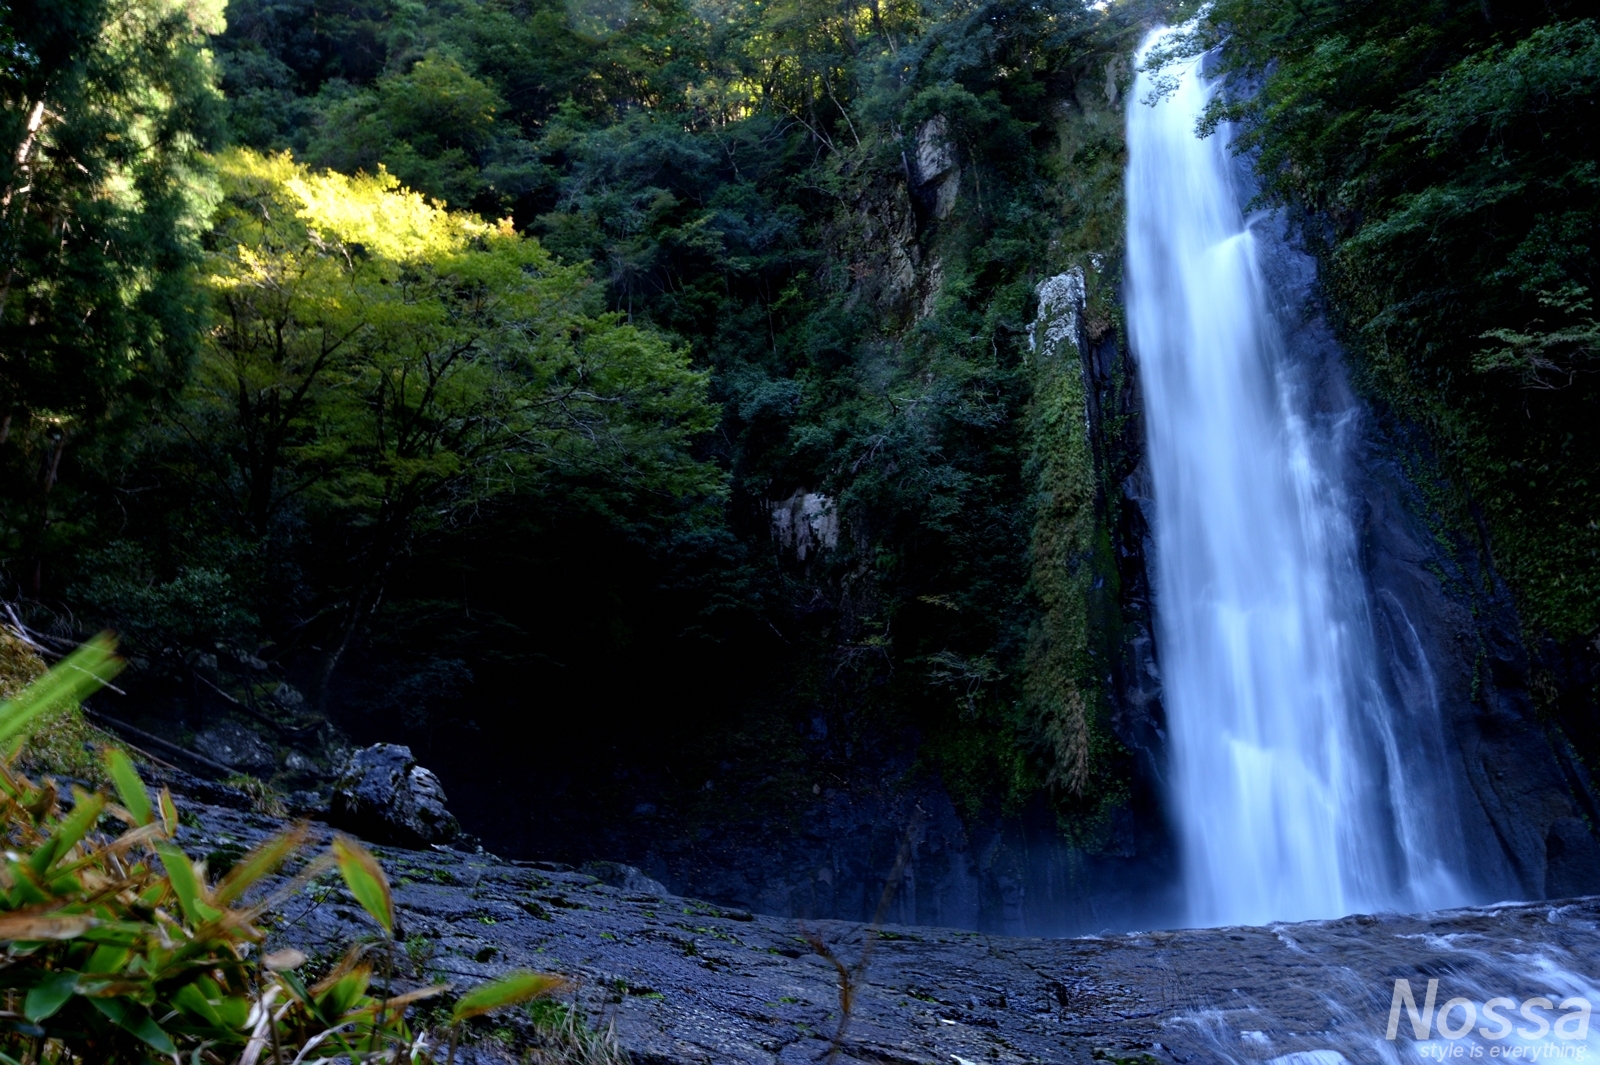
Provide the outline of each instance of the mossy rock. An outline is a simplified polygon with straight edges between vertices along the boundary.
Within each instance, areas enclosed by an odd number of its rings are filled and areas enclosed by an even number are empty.
[[[111,736],[90,724],[76,705],[49,711],[31,735],[19,762],[25,771],[37,777],[47,776],[77,780],[93,786],[110,786],[99,755],[105,746],[122,746]],[[46,672],[47,666],[32,646],[8,629],[0,626],[0,699],[9,699]]]
[[[46,665],[33,648],[8,629],[0,627],[0,699],[10,699],[46,671]]]

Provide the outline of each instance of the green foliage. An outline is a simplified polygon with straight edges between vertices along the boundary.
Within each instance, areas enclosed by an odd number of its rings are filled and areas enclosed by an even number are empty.
[[[26,747],[18,757],[17,764],[30,773],[42,773],[92,784],[108,782],[104,764],[94,753],[97,747],[121,753],[116,741],[87,722],[76,700],[58,701],[33,722]],[[0,699],[14,697],[46,673],[46,666],[35,649],[8,629],[0,626]]]
[[[70,503],[54,490],[68,446],[118,429],[111,416],[143,417],[150,403],[181,385],[200,329],[193,271],[209,196],[202,151],[214,128],[219,106],[203,46],[206,34],[221,30],[220,3],[165,0],[55,0],[0,7],[0,40],[8,59],[0,73],[0,329],[0,501],[0,551],[33,561],[32,573],[17,574],[37,593],[43,561],[73,536]]]
[[[385,75],[372,90],[353,92],[329,108],[327,120],[307,149],[308,157],[344,173],[375,172],[385,164],[406,184],[457,204],[471,204],[482,188],[478,164],[495,137],[495,115],[502,105],[493,89],[470,75],[452,58],[429,55],[403,74]]]
[[[1368,388],[1391,407],[1426,426],[1442,461],[1485,515],[1498,565],[1520,595],[1526,619],[1560,638],[1591,638],[1600,627],[1600,530],[1594,522],[1600,449],[1592,418],[1597,331],[1593,305],[1600,221],[1600,166],[1594,102],[1600,76],[1600,31],[1576,4],[1493,8],[1434,3],[1407,10],[1326,0],[1224,0],[1209,15],[1213,33],[1227,33],[1226,63],[1260,79],[1260,92],[1219,106],[1217,115],[1242,121],[1244,147],[1259,151],[1270,194],[1325,213],[1330,288],[1357,348]]]
[[[647,490],[678,494],[716,490],[716,476],[684,455],[686,442],[710,426],[716,412],[703,399],[704,381],[665,340],[592,310],[583,271],[555,264],[536,241],[441,211],[386,179],[306,174],[288,161],[233,155],[224,170],[242,212],[225,225],[211,282],[227,314],[201,375],[202,399],[234,423],[262,420],[261,430],[241,425],[242,435],[267,437],[280,449],[247,458],[240,473],[250,481],[238,508],[254,529],[268,526],[285,490],[275,485],[281,463],[296,458],[304,471],[294,487],[315,494],[365,524],[382,519],[361,513],[442,500],[466,482],[481,480],[485,462],[505,470],[462,500],[514,487],[520,472],[614,462],[612,474]],[[270,232],[257,228],[260,218],[274,218]]]
[[[509,1006],[516,1005],[549,995],[554,989],[564,985],[560,979],[547,974],[518,970],[480,986],[456,1001],[451,1014],[453,1021],[460,1022]]]
[[[392,937],[394,932],[393,901],[385,875],[371,855],[349,838],[341,836],[334,840],[333,850],[340,873],[356,900],[380,926],[385,934]]]
[[[374,969],[356,947],[321,981],[308,987],[293,971],[306,960],[294,950],[262,956],[262,916],[325,868],[329,859],[314,860],[285,886],[245,904],[244,897],[303,848],[308,830],[299,825],[258,846],[215,882],[171,840],[178,823],[171,797],[163,790],[158,809],[125,755],[111,750],[106,765],[122,803],[76,788],[66,808],[53,781],[37,784],[13,768],[11,755],[0,764],[0,816],[4,821],[9,860],[0,875],[0,942],[6,947],[0,980],[21,1009],[0,1033],[0,1052],[9,1059],[66,1065],[74,1061],[146,1062],[182,1054],[253,1064],[279,1048],[328,1051],[338,1054],[404,1054],[416,1063],[432,1059],[403,1020],[407,1005],[448,989],[437,985],[385,999],[370,993]],[[109,641],[96,642],[79,651],[0,707],[0,734],[23,737],[45,708],[92,693],[115,668]],[[353,893],[392,929],[386,884],[376,860],[352,840],[339,839],[332,854]],[[524,973],[476,988],[456,1006],[455,1022],[552,992],[563,984],[555,977]]]
[[[215,105],[202,35],[222,29],[219,4],[144,0],[68,0],[62,3],[10,5],[0,17],[0,33],[10,45],[0,88],[4,95],[0,184],[4,188],[0,251],[4,272],[0,303],[8,339],[0,373],[0,404],[12,414],[98,415],[128,386],[147,392],[169,383],[192,344],[194,307],[186,283],[205,194],[200,175],[205,113]]]
[[[528,1014],[534,1028],[531,1053],[527,1057],[528,1065],[626,1065],[632,1059],[621,1046],[616,1034],[614,1019],[598,1030],[591,1027],[578,1009],[550,1000],[538,1000],[529,1004]]]
[[[144,545],[125,539],[82,552],[83,576],[73,588],[75,598],[90,610],[105,618],[114,618],[123,637],[136,647],[154,649],[173,644],[188,648],[214,648],[220,642],[239,644],[255,628],[258,620],[244,601],[237,583],[225,566],[191,558],[166,580]]]
[[[116,627],[179,693],[194,670],[267,657],[275,671],[309,678],[318,703],[429,738],[467,693],[488,737],[545,733],[565,717],[692,761],[771,748],[755,737],[790,736],[781,758],[800,762],[793,723],[823,717],[838,738],[824,759],[914,735],[968,808],[1016,810],[1048,789],[1074,818],[1121,796],[1094,653],[1111,625],[1091,589],[1104,586],[1103,491],[1072,412],[1086,402],[1066,374],[1046,379],[1025,351],[1039,280],[1116,247],[1120,123],[1106,89],[1151,5],[993,0],[962,6],[823,0],[774,3],[330,0],[233,0],[215,45],[234,148],[216,155],[213,223],[202,230],[194,371],[132,438],[87,445],[60,492],[53,555],[71,614]],[[809,496],[831,505],[829,543],[805,556],[773,544],[773,504]],[[649,711],[663,689],[686,693],[691,718],[664,725]],[[337,665],[355,657],[348,690],[327,699]]]
[[[287,810],[281,793],[268,781],[247,773],[238,773],[225,778],[223,784],[241,793],[246,797],[255,812],[268,816],[281,818],[287,815]]]
[[[39,716],[67,704],[78,704],[85,695],[98,689],[118,671],[121,663],[112,656],[112,642],[103,636],[64,659],[57,668],[48,672],[5,701],[0,716],[0,747],[14,754],[17,746],[14,740],[31,732],[37,725]]]
[[[717,495],[718,472],[689,454],[692,441],[714,423],[704,376],[664,337],[598,310],[583,269],[557,264],[535,240],[427,201],[385,173],[354,178],[309,170],[288,159],[238,151],[217,159],[224,193],[204,277],[217,309],[194,380],[152,443],[155,461],[194,485],[222,528],[209,553],[221,556],[307,528],[319,553],[300,556],[319,581],[329,635],[324,679],[384,593],[390,569],[418,537],[442,530],[499,495],[534,492],[555,477],[604,477],[615,494],[675,498]],[[86,577],[82,593],[150,646],[153,628],[205,648],[216,640],[241,642],[252,615],[233,604],[252,594],[248,554],[242,567],[184,566],[169,580],[138,579],[143,567],[107,567]],[[206,602],[176,612],[172,606],[204,587]]]
[[[669,622],[774,664],[761,689],[787,690],[780,712],[867,715],[882,730],[911,724],[932,738],[926,763],[971,783],[978,808],[1001,797],[995,779],[1016,782],[1008,810],[1052,780],[1063,792],[1120,796],[1098,737],[1095,774],[1085,769],[1086,720],[1102,730],[1102,675],[1087,662],[1097,620],[1086,596],[1055,598],[1029,548],[1049,553],[1055,511],[1038,512],[1029,457],[1055,444],[1027,428],[1039,383],[1023,358],[1033,285],[1080,253],[1115,251],[1121,123],[1111,102],[1060,109],[1062,97],[1104,96],[1108,65],[1131,45],[1140,10],[1103,15],[1074,0],[1038,5],[998,2],[944,12],[901,4],[641,5],[613,13],[486,2],[427,12],[375,4],[307,31],[291,30],[293,3],[236,2],[221,48],[237,121],[257,122],[271,96],[282,127],[235,126],[259,147],[294,146],[315,163],[376,174],[380,165],[427,193],[513,218],[561,262],[586,263],[613,311],[681,338],[724,411],[705,449],[729,475],[728,505],[660,518],[606,503],[612,527],[671,546],[671,578],[694,606]],[[843,525],[837,547],[806,559],[771,559],[769,507],[800,489],[829,496]],[[960,169],[958,214],[935,219],[925,191],[905,185],[924,128],[942,127]],[[1003,738],[983,768],[958,768],[965,732],[979,721]],[[1031,679],[1038,631],[1056,632],[1072,664]],[[1075,519],[1095,545],[1096,484],[1073,497]],[[592,506],[587,476],[564,469],[562,487]],[[603,648],[628,630],[614,621],[585,635]],[[307,366],[336,328],[305,332]],[[314,515],[319,488],[294,496],[294,514]],[[1099,554],[1071,579],[1091,584],[1107,563]],[[365,33],[375,45],[350,62],[349,42]],[[1078,476],[1093,466],[1086,450],[1069,461]],[[774,632],[784,644],[763,646],[755,635]],[[252,536],[281,519],[259,518]]]
[[[1032,547],[1036,585],[1043,609],[1030,650],[1027,679],[1030,698],[1039,708],[1042,733],[1052,752],[1051,779],[1059,779],[1071,790],[1080,794],[1090,782],[1092,724],[1100,697],[1088,658],[1091,639],[1089,601],[1093,584],[1105,572],[1094,557],[1103,530],[1095,507],[1097,487],[1085,413],[1087,400],[1075,345],[1064,344],[1056,351],[1041,351],[1031,412],[1041,491]]]

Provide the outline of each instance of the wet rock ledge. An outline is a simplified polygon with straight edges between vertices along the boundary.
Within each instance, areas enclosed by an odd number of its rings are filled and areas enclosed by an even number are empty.
[[[1336,1051],[1350,1061],[1417,1060],[1415,1050],[1383,1040],[1395,978],[1411,978],[1420,999],[1428,977],[1442,977],[1438,1000],[1560,992],[1552,971],[1600,984],[1600,898],[1453,911],[1423,916],[1366,916],[1272,927],[1119,934],[1061,940],[1006,938],[953,930],[769,918],[668,895],[624,866],[598,865],[585,872],[543,863],[513,863],[485,854],[377,847],[394,885],[404,949],[399,968],[416,984],[445,979],[463,987],[518,966],[560,971],[578,983],[577,1000],[589,1019],[615,1023],[622,1044],[638,1063],[813,1063],[826,1057],[839,1025],[838,971],[817,942],[849,967],[871,943],[840,1058],[914,1065],[1111,1060],[1146,1062],[1272,1061],[1337,1065]],[[371,928],[343,889],[330,884],[288,903],[272,938],[325,962]],[[185,844],[223,861],[281,827],[271,818],[189,800]],[[515,1026],[472,1050],[476,1061],[516,1060]]]

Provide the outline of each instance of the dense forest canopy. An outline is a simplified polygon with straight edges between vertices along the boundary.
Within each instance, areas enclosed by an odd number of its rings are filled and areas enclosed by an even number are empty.
[[[1064,826],[1092,845],[1127,792],[1129,760],[1108,726],[1106,650],[1120,594],[1100,511],[1121,487],[1083,435],[1083,384],[1028,358],[1038,281],[1075,265],[1090,271],[1092,337],[1119,336],[1121,118],[1132,50],[1149,26],[1185,13],[1152,0],[703,0],[231,0],[20,0],[2,5],[0,493],[5,593],[38,629],[67,639],[106,624],[124,634],[152,701],[191,707],[200,682],[249,700],[287,679],[340,728],[430,745],[541,742],[607,751],[625,735],[692,763],[686,782],[750,761],[762,786],[783,789],[804,737],[843,765],[864,745],[908,745],[972,815],[1047,798]],[[1322,238],[1329,293],[1369,397],[1406,432],[1449,520],[1483,528],[1533,630],[1575,653],[1600,633],[1594,418],[1597,32],[1572,3],[1387,5],[1351,0],[1218,0],[1194,32],[1250,90],[1220,98],[1278,202],[1293,205]]]

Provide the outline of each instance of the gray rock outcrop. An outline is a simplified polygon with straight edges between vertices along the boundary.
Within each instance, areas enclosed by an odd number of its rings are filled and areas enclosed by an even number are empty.
[[[334,786],[329,812],[330,822],[372,841],[407,846],[450,842],[460,835],[459,823],[446,807],[446,795],[436,775],[418,764],[407,745],[377,744],[355,751],[343,767]]]
[[[241,770],[258,772],[272,769],[276,764],[276,758],[272,747],[256,732],[234,722],[223,722],[196,734],[194,744],[202,754],[226,766]]]
[[[913,171],[914,189],[931,217],[943,220],[951,214],[960,188],[960,169],[956,147],[952,140],[948,119],[943,114],[932,117],[921,125],[917,134]]]
[[[579,871],[583,874],[594,877],[598,882],[634,895],[650,895],[664,897],[671,894],[666,887],[634,866],[610,861],[595,861],[584,864]]]

